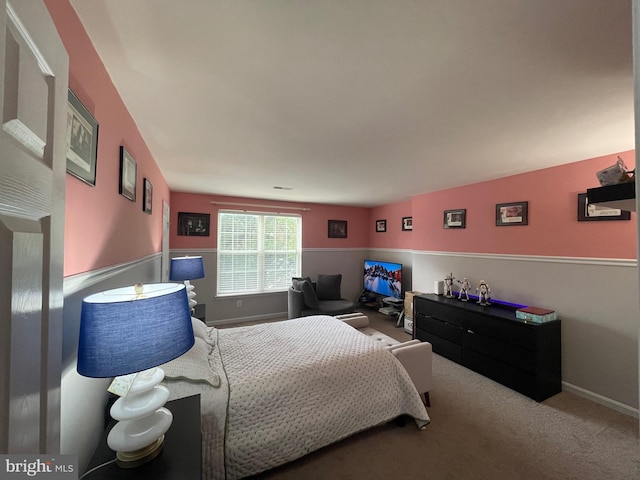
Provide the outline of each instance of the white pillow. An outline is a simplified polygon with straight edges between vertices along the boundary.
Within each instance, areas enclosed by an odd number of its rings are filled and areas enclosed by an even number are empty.
[[[205,342],[202,338],[196,337],[194,345],[191,349],[181,356],[160,366],[164,370],[166,378],[179,378],[208,383],[215,387],[220,387],[220,377],[210,366],[209,356],[213,347]]]
[[[194,334],[195,338],[200,338],[210,345],[215,345],[215,340],[216,336],[214,327],[209,327],[202,321],[194,317],[191,317]]]

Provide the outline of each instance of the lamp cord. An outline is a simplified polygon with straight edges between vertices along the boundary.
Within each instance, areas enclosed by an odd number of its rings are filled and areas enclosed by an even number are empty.
[[[93,472],[103,467],[112,463],[116,462],[116,458],[115,458],[111,460],[95,467],[91,469],[86,472],[80,477],[79,476],[79,480],[81,480]]]

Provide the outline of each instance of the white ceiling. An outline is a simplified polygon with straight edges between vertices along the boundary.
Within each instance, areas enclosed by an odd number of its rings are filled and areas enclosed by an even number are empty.
[[[634,149],[631,0],[70,0],[172,190],[258,198],[362,206],[375,206],[403,200],[415,195],[613,153]]]

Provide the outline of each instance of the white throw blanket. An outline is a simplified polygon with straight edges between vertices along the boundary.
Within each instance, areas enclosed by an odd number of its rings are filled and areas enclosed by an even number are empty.
[[[216,330],[217,338],[210,354],[212,368],[220,364],[221,386],[201,385],[203,422],[213,420],[213,425],[203,426],[204,478],[211,480],[221,478],[234,479],[256,474],[283,464],[358,432],[386,422],[402,414],[412,415],[420,428],[430,421],[426,410],[406,371],[393,355],[382,346],[340,321],[328,316],[315,316],[252,326]],[[182,379],[176,389],[170,384],[173,396],[188,394],[182,387],[190,384]],[[229,405],[219,405],[228,392]],[[226,407],[226,418],[219,418]],[[220,463],[224,456],[224,468]]]

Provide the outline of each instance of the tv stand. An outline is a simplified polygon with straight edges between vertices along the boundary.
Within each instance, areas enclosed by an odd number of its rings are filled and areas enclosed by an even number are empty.
[[[396,326],[398,327],[403,325],[404,315],[404,300],[393,297],[382,297],[382,295],[371,292],[367,290],[362,290],[357,298],[356,305],[362,305],[374,309],[383,314],[390,316],[397,316],[397,321]],[[367,297],[371,297],[375,298],[375,301],[367,301]]]
[[[378,310],[381,313],[391,316],[397,316],[397,320],[396,327],[402,326],[403,322],[404,314],[404,303],[403,299],[398,299],[394,297],[386,297],[382,299],[383,307]]]

